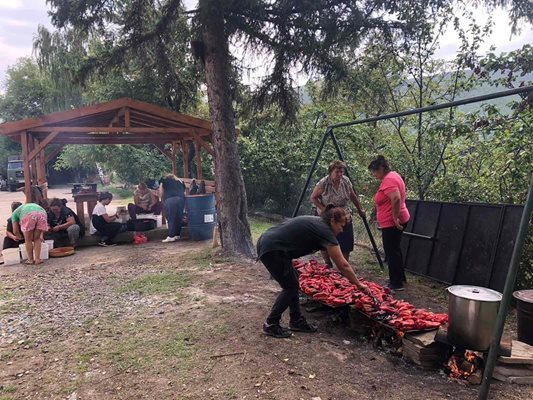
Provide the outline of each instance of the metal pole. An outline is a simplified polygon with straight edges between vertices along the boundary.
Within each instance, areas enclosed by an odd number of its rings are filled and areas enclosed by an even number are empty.
[[[327,128],[322,138],[318,151],[309,171],[307,179],[304,187],[301,193],[297,204],[293,212],[292,217],[296,217],[299,211],[302,202],[308,187],[317,164],[324,146],[327,138],[328,138],[330,132],[330,128]]]
[[[493,335],[484,371],[482,384],[478,396],[478,400],[486,400],[488,396],[493,372],[495,365],[501,339],[508,310],[518,271],[520,257],[522,252],[523,246],[527,236],[527,232],[529,223],[533,209],[533,175],[530,184],[527,198],[522,215],[520,224],[514,247],[504,288],[502,301],[498,312],[496,328]]]
[[[365,216],[360,216],[363,222],[368,235],[372,246],[381,269],[384,270],[384,266],[376,243],[368,222]],[[341,161],[345,162],[343,155],[334,133],[332,128],[330,135],[332,140],[338,156]],[[351,180],[348,170],[346,168],[346,173],[347,177]]]
[[[430,240],[433,241],[434,239],[433,237],[425,235],[418,234],[410,232],[405,232],[405,231],[401,234],[404,235],[412,237],[426,240]]]
[[[342,123],[335,124],[328,127],[330,129],[349,126],[394,118],[426,112],[438,110],[482,101],[494,99],[533,91],[533,85],[531,85],[480,96],[434,105],[388,114]]]

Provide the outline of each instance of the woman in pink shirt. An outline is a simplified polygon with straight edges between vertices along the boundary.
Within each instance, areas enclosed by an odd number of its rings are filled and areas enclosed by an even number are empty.
[[[405,204],[406,194],[404,181],[398,173],[390,169],[388,161],[381,155],[371,162],[368,168],[372,175],[381,181],[380,186],[374,198],[377,210],[377,217],[378,223],[382,231],[382,238],[389,268],[389,287],[393,290],[404,290],[403,284],[406,280],[405,276],[403,260],[400,244],[403,229],[406,227],[410,217],[409,212]]]

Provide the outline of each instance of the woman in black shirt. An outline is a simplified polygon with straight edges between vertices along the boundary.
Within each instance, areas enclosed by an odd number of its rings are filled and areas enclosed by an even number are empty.
[[[3,244],[3,250],[11,248],[18,248],[20,244],[24,244],[24,240],[17,237],[14,233],[13,228],[13,224],[10,217],[7,221],[6,234]],[[13,202],[11,205],[11,211],[14,212],[18,207],[23,204],[19,202]]]
[[[329,206],[322,213],[320,217],[304,216],[294,218],[268,230],[259,238],[257,246],[258,256],[272,276],[280,285],[282,289],[273,306],[271,312],[263,326],[263,333],[279,338],[291,337],[291,333],[280,326],[281,315],[288,307],[290,311],[290,318],[289,329],[293,331],[310,332],[316,332],[317,328],[308,324],[300,310],[298,291],[299,287],[298,275],[292,264],[292,260],[315,252],[319,250],[325,250],[343,275],[362,292],[370,294],[369,288],[360,283],[348,261],[344,258],[336,237],[342,231],[347,219],[344,209]]]
[[[168,223],[168,237],[161,242],[165,243],[174,242],[180,238],[180,236],[182,225],[182,219],[185,202],[185,186],[183,182],[179,180],[174,174],[169,174],[159,181],[160,185],[160,197],[163,201],[166,216]]]

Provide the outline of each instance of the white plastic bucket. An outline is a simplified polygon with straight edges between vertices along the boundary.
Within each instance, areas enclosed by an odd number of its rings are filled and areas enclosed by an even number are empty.
[[[4,265],[12,265],[20,263],[20,253],[19,248],[9,248],[11,249],[6,249],[2,251],[3,261],[4,259]]]
[[[53,249],[54,247],[54,240],[52,239],[50,240],[45,240],[45,242],[48,246],[49,250]]]
[[[49,248],[47,244],[46,243],[42,243],[41,248],[40,258],[41,260],[45,260],[49,258]],[[22,260],[27,260],[28,258],[27,252],[24,244],[19,245]]]
[[[162,225],[162,215],[146,214],[137,214],[137,219],[152,219],[156,221],[156,225],[157,227],[161,227]]]

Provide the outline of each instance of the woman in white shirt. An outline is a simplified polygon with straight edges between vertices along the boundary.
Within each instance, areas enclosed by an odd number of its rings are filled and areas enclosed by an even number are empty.
[[[114,237],[125,230],[124,224],[115,222],[118,218],[117,214],[109,216],[105,207],[112,201],[112,194],[108,192],[102,192],[99,197],[99,201],[93,210],[91,220],[91,234],[97,234],[102,237],[98,245],[105,247],[117,245],[112,241]]]

